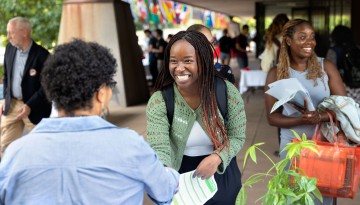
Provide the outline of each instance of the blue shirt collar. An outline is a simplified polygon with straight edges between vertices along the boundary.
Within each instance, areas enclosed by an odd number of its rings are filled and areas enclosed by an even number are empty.
[[[36,133],[47,132],[63,132],[65,131],[70,132],[74,132],[94,130],[106,128],[116,128],[118,127],[106,121],[100,117],[98,116],[83,116],[79,117],[71,117],[49,118],[45,118],[31,131]]]
[[[29,45],[27,49],[23,50],[21,48],[17,47],[17,49],[20,53],[24,54],[28,54],[30,50],[30,48],[31,48],[33,44],[33,40],[31,40]]]

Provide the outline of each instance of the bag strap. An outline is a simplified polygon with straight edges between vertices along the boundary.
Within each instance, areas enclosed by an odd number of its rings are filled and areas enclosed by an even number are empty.
[[[215,92],[217,104],[221,114],[224,120],[224,124],[226,125],[228,121],[228,117],[227,104],[228,100],[227,99],[227,87],[225,81],[221,78],[217,76],[215,78]],[[174,113],[174,93],[173,84],[170,85],[162,89],[162,95],[164,99],[166,107],[167,113],[167,117],[170,125],[172,124]]]
[[[170,85],[161,90],[165,103],[167,112],[167,116],[169,124],[171,125],[173,120],[174,110],[174,93],[173,84],[170,84]]]
[[[321,132],[322,124],[321,122],[316,125],[314,134],[312,138],[313,141],[321,141]],[[335,132],[333,118],[331,114],[327,110],[326,113],[327,113],[329,117],[332,130],[332,131],[334,138],[335,144],[337,144],[337,137]]]
[[[327,109],[326,112],[332,116],[333,118],[333,120],[337,127],[339,131],[337,132],[339,133],[335,133],[335,131],[333,131],[337,137],[337,142],[340,144],[345,144],[345,135],[341,127],[340,123],[337,119],[336,117],[336,113],[332,110]]]
[[[344,135],[339,123],[337,119],[336,118],[336,113],[330,110],[326,110],[324,111],[328,114],[331,126],[333,137],[334,135],[334,145],[337,146],[340,144],[344,144]],[[315,129],[315,131],[312,140],[317,141],[321,141],[321,135],[320,137],[322,123],[318,123]],[[335,132],[334,123],[335,122],[339,130],[339,132],[337,133]]]
[[[215,92],[217,104],[221,114],[224,120],[224,124],[226,125],[228,120],[227,101],[228,103],[227,96],[227,87],[225,81],[219,77],[216,76],[215,79]]]
[[[334,139],[334,141],[337,146],[338,143],[338,138],[335,131],[334,126],[333,115],[328,111],[326,111],[329,117],[331,126]]]

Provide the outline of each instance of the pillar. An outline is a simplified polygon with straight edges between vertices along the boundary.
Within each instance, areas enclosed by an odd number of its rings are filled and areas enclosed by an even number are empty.
[[[139,51],[135,28],[129,4],[120,0],[65,0],[63,6],[60,27],[58,44],[69,42],[74,38],[78,38],[83,40],[96,42],[109,48],[117,61],[117,73],[115,77],[117,85],[113,93],[113,98],[110,103],[110,109],[115,106],[119,106],[124,107],[144,103],[146,103],[149,97],[149,93],[146,80],[145,72]]]

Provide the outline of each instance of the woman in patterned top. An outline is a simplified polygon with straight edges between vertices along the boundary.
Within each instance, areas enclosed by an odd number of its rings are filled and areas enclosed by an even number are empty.
[[[151,146],[157,153],[161,161],[167,166],[173,167],[181,173],[195,170],[194,177],[205,179],[214,176],[218,186],[218,192],[205,204],[234,204],[237,195],[241,187],[241,175],[236,162],[236,155],[243,146],[245,139],[246,120],[243,101],[236,87],[229,82],[225,81],[227,89],[227,100],[228,120],[225,124],[219,112],[214,89],[215,74],[213,54],[213,47],[203,34],[197,31],[182,31],[173,36],[165,52],[165,63],[155,87],[157,91],[152,95],[147,107],[147,139]],[[168,120],[165,102],[161,92],[163,88],[170,85],[174,90],[174,116],[172,122]]]

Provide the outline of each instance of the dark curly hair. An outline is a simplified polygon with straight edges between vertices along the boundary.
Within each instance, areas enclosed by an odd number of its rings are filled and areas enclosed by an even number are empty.
[[[352,30],[349,28],[345,26],[341,25],[337,25],[334,29],[331,34],[332,41],[334,42],[335,46],[340,46],[349,45],[353,44],[352,37],[353,37]]]
[[[44,65],[41,82],[47,97],[49,100],[54,102],[57,109],[62,109],[67,115],[73,115],[74,111],[80,109],[91,109],[93,105],[92,103],[92,99],[94,95],[102,85],[110,85],[114,83],[113,78],[116,72],[116,61],[115,59],[108,49],[94,42],[87,42],[77,39],[70,42],[60,45],[55,48],[53,55],[49,56]]]

